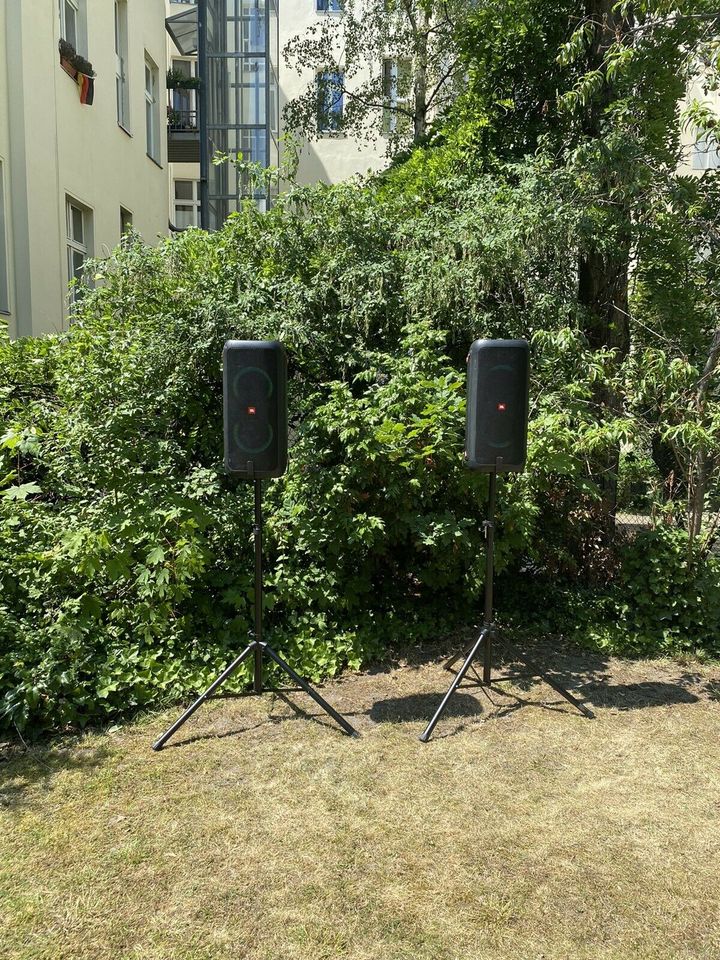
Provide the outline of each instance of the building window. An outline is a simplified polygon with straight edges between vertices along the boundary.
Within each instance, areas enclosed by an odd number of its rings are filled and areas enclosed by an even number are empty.
[[[60,0],[61,35],[77,52],[78,47],[79,21],[79,4],[78,0]]]
[[[159,83],[159,74],[157,66],[146,53],[145,60],[145,105],[146,127],[146,154],[157,163],[160,164],[160,124],[158,95]]]
[[[129,105],[129,94],[127,74],[128,52],[127,7],[127,0],[115,0],[114,8],[115,22],[116,92],[117,116],[118,124],[126,130],[130,130]]]
[[[199,226],[200,209],[199,186],[199,180],[174,180],[174,225],[179,228],[185,228],[191,226]]]
[[[318,105],[318,129],[320,133],[334,133],[341,130],[343,117],[343,96],[344,74],[339,72],[325,71],[317,75]]]
[[[0,313],[9,313],[10,309],[9,302],[9,285],[7,255],[4,192],[4,170],[3,163],[0,161]]]
[[[60,28],[61,38],[71,44],[75,51],[86,58],[88,54],[87,45],[86,0],[59,0],[60,22]]]
[[[122,239],[128,231],[132,229],[133,221],[133,216],[131,212],[122,206],[120,208],[120,235]]]
[[[170,91],[169,113],[168,122],[171,129],[191,131],[197,129],[197,114],[196,93],[195,89],[176,87]],[[173,73],[187,79],[195,78],[196,74],[196,61],[188,59],[180,59],[174,58],[171,63],[171,68]]]
[[[70,298],[73,303],[81,297],[84,264],[91,254],[92,246],[92,212],[71,199],[67,199],[66,206],[67,228],[67,258],[68,282],[75,280],[76,284],[71,288]]]
[[[341,13],[343,10],[343,0],[316,0],[316,10],[320,13]]]
[[[395,60],[385,59],[383,63],[383,100],[385,105],[383,112],[383,133],[388,134],[395,133],[409,124],[410,117],[403,110],[410,112],[412,81],[412,65],[410,60]]]
[[[720,169],[720,146],[715,138],[705,135],[698,138],[692,149],[692,168],[699,171]]]

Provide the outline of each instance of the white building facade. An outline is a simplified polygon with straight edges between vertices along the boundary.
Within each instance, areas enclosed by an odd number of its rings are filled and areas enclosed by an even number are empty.
[[[66,328],[70,309],[69,281],[80,275],[87,258],[107,256],[131,224],[150,243],[168,232],[168,184],[165,89],[166,61],[165,0],[0,0],[0,318],[12,337],[42,334]]]

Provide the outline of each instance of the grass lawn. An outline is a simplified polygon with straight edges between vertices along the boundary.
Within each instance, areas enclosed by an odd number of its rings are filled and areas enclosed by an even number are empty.
[[[150,743],[178,713],[172,710],[106,734],[94,734],[20,755],[10,746],[0,767],[0,957],[4,960],[107,958],[155,960],[326,960],[444,960],[604,958],[720,958],[720,669],[648,661],[632,663],[564,650],[534,652],[596,709],[597,719],[585,720],[542,683],[490,692],[463,690],[427,746],[417,739],[449,679],[437,654],[327,684],[323,692],[364,734],[358,741],[346,737],[302,694],[215,700],[196,715],[162,754],[151,753]]]

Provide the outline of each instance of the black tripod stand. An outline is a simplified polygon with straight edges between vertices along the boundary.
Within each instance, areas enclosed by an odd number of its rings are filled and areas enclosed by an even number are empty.
[[[467,673],[472,669],[475,677],[475,685],[489,688],[492,684],[492,651],[493,641],[497,636],[493,618],[494,543],[497,473],[497,469],[489,475],[489,489],[487,518],[483,523],[486,539],[486,564],[484,614],[482,629],[476,641],[469,650],[450,659],[444,666],[451,671],[456,663],[464,656],[464,661],[452,682],[437,710],[420,737],[421,742],[427,742],[453,694],[461,684]],[[546,675],[536,666],[523,656],[517,658],[523,662],[528,670],[527,674],[516,674],[496,678],[495,682],[503,682],[530,677],[537,677],[545,682],[561,696],[588,718],[593,718],[594,714],[556,681]],[[482,678],[477,674],[473,665],[481,648],[483,648],[483,667]]]
[[[337,722],[348,735],[360,736],[348,721],[329,704],[274,651],[262,638],[262,608],[263,586],[262,545],[262,481],[254,478],[255,517],[254,530],[255,560],[255,626],[252,640],[242,652],[220,675],[209,687],[153,745],[153,750],[159,751],[174,734],[195,712],[237,669],[252,653],[254,657],[253,689],[255,693],[263,693],[263,678],[262,674],[263,654],[266,654],[305,692]]]

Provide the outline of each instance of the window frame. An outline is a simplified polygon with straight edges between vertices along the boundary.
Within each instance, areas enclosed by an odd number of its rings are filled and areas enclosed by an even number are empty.
[[[132,229],[134,222],[133,212],[121,204],[120,207],[120,237],[122,241],[129,229]]]
[[[173,189],[172,193],[173,203],[173,224],[178,227],[178,220],[177,211],[178,205],[188,207],[192,207],[193,219],[193,223],[186,226],[200,226],[200,220],[201,205],[200,194],[200,180],[184,177],[173,178]],[[178,198],[176,192],[176,186],[179,182],[184,183],[190,183],[192,186],[192,197],[188,199]],[[186,229],[185,226],[180,229]]]
[[[59,0],[60,37],[70,43],[78,54],[86,58],[88,57],[87,29],[87,15],[86,0]],[[74,12],[74,21],[75,35],[74,42],[67,37],[68,29],[67,10],[69,6]]]
[[[178,130],[198,130],[198,103],[197,88],[176,88],[168,90],[169,98],[169,118],[174,118]],[[172,70],[177,70],[177,64],[188,64],[189,68],[188,78],[196,78],[198,65],[196,57],[171,56],[170,66]],[[180,104],[184,97],[187,103],[187,110]]]
[[[115,59],[116,101],[117,121],[119,126],[127,133],[131,132],[129,83],[128,74],[129,49],[128,42],[128,0],[114,0]]]
[[[78,253],[82,256],[82,269],[93,254],[92,217],[92,210],[67,194],[65,200],[66,214],[66,254],[67,280],[68,286],[73,280],[77,280],[76,284],[69,288],[69,300],[71,304],[77,302],[82,295],[81,290],[82,282],[76,273],[72,254]],[[78,240],[74,235],[73,209],[81,214],[82,233],[82,240]]]
[[[399,84],[403,64],[412,80],[412,61],[408,58],[395,58],[385,57],[382,62],[383,113],[382,128],[383,134],[387,136],[397,133],[399,120],[404,119],[410,124],[410,116],[405,117],[398,112],[398,107],[408,106],[412,105],[412,89],[407,94],[400,96],[399,91]],[[385,81],[389,80],[389,84]]]
[[[699,134],[692,145],[691,161],[690,165],[693,171],[700,173],[720,169],[720,143],[715,138],[709,139],[707,134]]]
[[[315,11],[318,16],[340,16],[345,13],[343,0],[315,0]],[[325,5],[320,5],[324,3]]]
[[[145,50],[144,63],[144,88],[145,108],[146,154],[156,165],[161,166],[160,108],[159,95],[159,69],[150,55]],[[150,87],[148,87],[148,75],[150,79]]]
[[[323,97],[327,98],[327,93],[323,93],[323,89],[328,82],[327,78],[331,77],[340,78],[336,86],[344,87],[345,73],[338,70],[332,69],[326,69],[317,72],[316,77],[317,101],[317,123],[318,133],[325,136],[338,136],[343,134],[344,110],[344,89],[340,90],[339,94],[328,107],[324,104]],[[336,126],[322,124],[324,120],[328,120],[334,116],[339,119]],[[333,109],[339,101],[340,106],[338,110]]]

